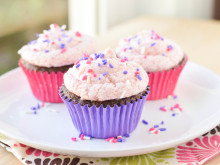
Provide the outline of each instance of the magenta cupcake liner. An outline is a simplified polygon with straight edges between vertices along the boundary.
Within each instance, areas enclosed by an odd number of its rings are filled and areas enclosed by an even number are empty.
[[[70,101],[66,96],[60,93],[61,97],[68,109],[70,116],[75,127],[79,132],[92,137],[104,139],[105,138],[120,136],[123,136],[130,133],[135,130],[137,126],[140,119],[144,104],[147,98],[149,91],[147,91],[147,94],[143,94],[141,98],[134,101],[132,99],[132,103],[128,102],[127,101],[126,105],[122,104],[119,106],[115,104],[113,108],[108,105],[105,109],[103,106],[97,107],[94,105],[89,108],[87,104],[82,106],[80,103],[75,104],[74,101]]]
[[[33,94],[36,98],[42,101],[46,102],[57,103],[61,103],[63,102],[59,95],[59,88],[63,83],[63,77],[64,73],[62,72],[56,72],[58,73],[53,72],[49,73],[45,71],[44,72],[38,71],[37,72],[32,70],[30,70],[24,67],[20,61],[19,62],[19,66],[21,67],[27,78]]]
[[[150,72],[148,73],[149,79],[149,85],[151,89],[151,91],[147,99],[148,100],[156,100],[166,98],[170,95],[172,95],[174,91],[180,75],[184,67],[188,60],[187,56],[184,56],[184,60],[178,65],[171,69],[162,71],[154,72]]]

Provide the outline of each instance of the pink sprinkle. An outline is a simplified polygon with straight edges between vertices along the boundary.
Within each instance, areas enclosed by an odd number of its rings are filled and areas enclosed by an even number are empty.
[[[83,140],[84,140],[84,134],[81,134],[80,139]]]
[[[93,69],[88,69],[88,73],[92,73],[93,71]]]
[[[43,101],[41,105],[43,108],[45,105],[45,103]]]
[[[135,76],[137,76],[137,74],[141,74],[137,71],[135,72]]]
[[[113,137],[111,138],[107,138],[106,141],[109,142],[115,138]]]
[[[66,52],[66,48],[64,48],[61,50],[61,54],[65,52]]]
[[[76,137],[72,137],[71,140],[73,141],[77,141],[77,138]]]
[[[170,110],[173,111],[174,107],[171,107]]]
[[[151,36],[151,39],[153,39],[153,36]]]
[[[112,142],[113,143],[117,143],[117,139],[113,139]]]
[[[79,60],[74,64],[76,65],[81,61]]]
[[[57,24],[53,24],[55,29],[56,28],[57,28],[58,25]]]
[[[33,50],[34,51],[36,51],[34,52],[38,51],[35,47]]]
[[[84,75],[82,79],[83,80],[87,80],[87,75]]]
[[[56,43],[53,41],[50,43],[53,45]]]
[[[165,112],[166,112],[168,111],[164,108],[161,108],[159,109]]]
[[[148,130],[151,131],[155,130],[155,128],[153,127]]]
[[[148,57],[145,55],[144,58],[145,59]]]
[[[90,60],[93,61],[93,58],[90,57]]]
[[[91,64],[91,61],[89,60],[85,63],[87,64]]]
[[[157,130],[156,129],[155,134],[158,134],[160,132]]]
[[[46,34],[45,33],[45,37],[48,38],[48,35]]]
[[[75,34],[77,37],[81,37],[82,36],[80,32],[75,32]]]
[[[179,109],[182,113],[182,108],[179,107]]]
[[[91,55],[87,54],[84,54],[84,57],[89,57]]]
[[[95,74],[93,74],[93,77],[97,77],[97,75]]]
[[[125,47],[123,51],[126,52],[127,49]]]
[[[13,145],[16,147],[19,145],[15,144]]]
[[[175,108],[179,108],[179,104],[175,104],[174,106]]]

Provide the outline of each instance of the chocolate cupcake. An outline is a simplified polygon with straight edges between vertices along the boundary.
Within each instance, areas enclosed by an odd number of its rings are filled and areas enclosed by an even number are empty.
[[[149,84],[151,88],[151,92],[148,98],[149,100],[153,100],[165,98],[169,95],[173,94],[176,85],[180,74],[182,71],[187,61],[187,56],[183,52],[181,48],[173,41],[162,37],[154,31],[144,31],[138,33],[134,36],[123,39],[121,39],[118,46],[116,49],[117,58],[118,57],[122,59],[126,58],[125,59],[139,63],[144,69],[148,73],[149,79]]]
[[[145,101],[149,92],[148,82],[148,78],[147,74],[139,64],[118,59],[115,54],[111,49],[107,49],[104,53],[97,53],[87,56],[82,59],[73,67],[68,70],[64,75],[64,83],[60,89],[60,95],[68,109],[74,125],[79,132],[97,138],[104,138],[115,137],[121,135],[125,135],[135,130],[140,119]]]
[[[58,90],[63,81],[63,75],[69,68],[73,66],[76,61],[85,54],[95,53],[95,42],[93,38],[78,32],[69,31],[65,30],[65,24],[61,27],[55,24],[51,24],[49,30],[44,30],[42,34],[37,34],[37,40],[32,41],[26,45],[21,48],[18,52],[21,56],[19,61],[19,65],[25,73],[28,80],[33,93],[36,98],[42,101],[49,102],[58,103],[63,101],[59,98]]]

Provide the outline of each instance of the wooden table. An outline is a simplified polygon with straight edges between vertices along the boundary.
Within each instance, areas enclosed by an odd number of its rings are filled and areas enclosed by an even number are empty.
[[[101,35],[97,38],[99,49],[103,49],[107,47],[111,47],[113,48],[117,45],[119,38],[125,37],[129,34],[134,34],[138,31],[146,29],[153,29],[163,36],[172,39],[178,43],[187,54],[190,60],[194,62],[202,65],[208,68],[216,73],[220,76],[220,21],[208,20],[189,20],[183,19],[167,18],[146,16],[142,16],[137,18],[121,24],[112,28],[106,33]],[[22,165],[11,153],[9,153],[4,149],[0,147],[0,164],[6,165]],[[208,161],[205,165],[215,165],[220,164],[220,154],[214,158]]]

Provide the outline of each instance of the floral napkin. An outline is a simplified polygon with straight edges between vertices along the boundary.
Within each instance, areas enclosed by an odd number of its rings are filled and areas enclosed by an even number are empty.
[[[63,155],[48,152],[36,149],[17,142],[4,136],[5,135],[0,135],[0,142],[1,146],[5,147],[8,151],[13,153],[23,164],[28,165],[158,165],[164,165],[168,164],[173,165],[177,164],[190,165],[199,165],[204,163],[216,155],[220,152],[220,125],[219,125],[207,133],[193,140],[179,146],[165,150],[146,154],[135,156],[124,157],[114,158],[89,158],[73,156]]]

